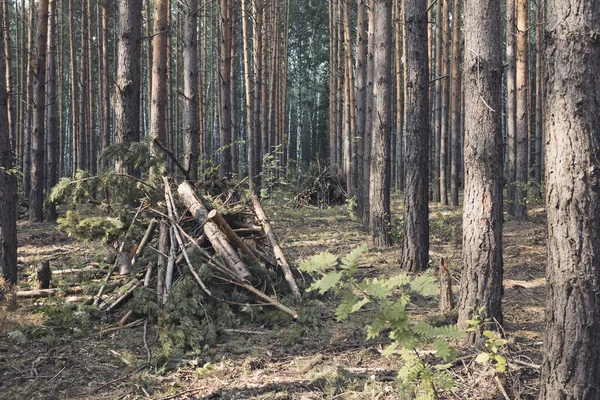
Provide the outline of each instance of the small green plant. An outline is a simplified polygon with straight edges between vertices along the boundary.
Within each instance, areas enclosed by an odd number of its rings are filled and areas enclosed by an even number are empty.
[[[323,294],[329,291],[341,296],[341,301],[334,313],[338,321],[344,320],[368,304],[375,305],[374,318],[371,324],[367,326],[367,339],[376,338],[385,331],[393,341],[382,353],[387,356],[400,350],[403,365],[398,374],[398,378],[403,388],[403,395],[423,399],[434,399],[439,390],[453,391],[456,385],[448,370],[457,353],[447,340],[462,337],[464,333],[455,325],[433,326],[426,322],[418,321],[407,314],[406,307],[413,295],[431,296],[437,293],[437,286],[433,277],[425,275],[413,277],[405,273],[394,276],[360,280],[357,276],[359,257],[367,248],[363,245],[354,250],[341,260],[329,253],[322,253],[302,263],[300,269],[305,272],[320,276],[309,289]],[[426,348],[434,348],[436,360],[442,359],[444,363],[427,360],[418,349]]]
[[[506,372],[507,366],[507,359],[502,355],[504,347],[508,342],[504,339],[500,338],[498,333],[484,328],[493,322],[488,318],[482,320],[481,315],[485,309],[485,305],[479,309],[477,314],[471,320],[467,320],[466,323],[470,326],[467,330],[467,332],[474,332],[481,331],[481,333],[485,338],[485,345],[488,351],[478,354],[474,361],[486,365],[492,363],[496,372],[501,373]]]
[[[357,217],[356,213],[357,205],[357,199],[356,194],[355,196],[348,198],[345,203],[346,210],[350,219],[355,221]]]

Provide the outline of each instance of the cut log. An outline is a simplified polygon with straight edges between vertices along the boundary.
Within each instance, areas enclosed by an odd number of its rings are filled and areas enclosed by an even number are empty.
[[[208,220],[208,212],[194,192],[192,188],[186,181],[178,186],[178,192],[179,196],[196,220],[203,228],[205,234],[215,250],[224,262],[228,268],[232,270],[240,281],[252,282],[252,275],[237,254],[235,250],[227,240],[224,234],[214,222]]]
[[[58,288],[46,289],[42,289],[26,291],[20,291],[16,292],[16,298],[26,298],[30,299],[50,297],[56,295],[70,295],[83,293],[83,287],[72,287],[65,289]]]
[[[443,256],[440,260],[439,273],[440,295],[440,311],[443,313],[449,313],[453,311],[454,307],[454,303],[452,293],[452,282],[447,260]]]
[[[247,256],[251,260],[256,263],[260,262],[258,258],[245,243],[232,229],[222,216],[218,211],[213,209],[208,215],[208,219],[216,224],[225,235],[229,242],[236,248],[241,250],[245,256]]]
[[[117,266],[119,271],[120,276],[121,275],[127,275],[131,273],[132,271],[132,266],[129,254],[124,251],[122,251],[118,253],[117,258],[115,262],[115,266]]]
[[[156,219],[152,219],[146,231],[144,236],[138,246],[134,255],[131,260],[131,266],[135,266],[136,261],[140,258],[144,250],[152,238],[153,235],[158,224],[158,222]]]
[[[291,271],[291,269],[286,259],[275,235],[268,221],[261,204],[257,196],[253,194],[252,199],[255,213],[263,229],[265,234],[271,245],[277,262],[283,273],[285,278],[289,285],[293,295],[297,298],[301,297],[299,289]]]
[[[131,294],[143,283],[136,278],[134,278],[128,282],[120,288],[114,293],[106,299],[99,306],[100,310],[108,312],[116,307],[131,295]]]
[[[157,304],[162,304],[165,285],[165,278],[167,262],[168,244],[168,235],[169,227],[167,223],[163,220],[160,224],[159,231],[159,250],[157,266]]]
[[[107,273],[108,271],[104,269],[98,268],[91,266],[86,266],[88,267],[78,268],[74,268],[57,270],[53,270],[52,273],[53,276],[59,276],[73,274],[94,273],[92,274],[101,273]]]
[[[52,272],[50,268],[50,264],[48,260],[43,261],[40,267],[37,272],[37,289],[49,289],[52,275]]]

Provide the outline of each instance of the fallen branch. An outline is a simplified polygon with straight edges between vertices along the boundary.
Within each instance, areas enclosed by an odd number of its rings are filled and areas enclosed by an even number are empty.
[[[301,296],[299,289],[291,271],[291,269],[285,257],[276,237],[273,232],[265,214],[261,204],[257,196],[253,194],[252,199],[256,215],[271,245],[278,264],[282,271],[286,280],[288,283],[294,297],[300,298]]]
[[[251,285],[246,283],[241,283],[233,281],[217,276],[214,277],[216,278],[232,284],[242,287],[264,300],[268,303],[291,316],[295,319],[298,319],[298,315],[296,311],[282,304],[278,301],[255,288]]]
[[[25,291],[20,291],[16,292],[16,298],[29,299],[43,298],[50,297],[56,295],[70,295],[83,293],[84,289],[80,286],[63,289],[59,288],[45,289],[41,289]]]

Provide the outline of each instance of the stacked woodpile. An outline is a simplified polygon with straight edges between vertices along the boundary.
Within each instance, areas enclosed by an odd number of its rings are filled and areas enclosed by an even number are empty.
[[[180,183],[176,189],[167,178],[163,178],[164,188],[164,205],[153,211],[156,216],[149,223],[142,238],[131,252],[123,251],[126,242],[122,242],[115,263],[104,278],[104,283],[92,300],[102,310],[108,312],[120,306],[140,287],[156,289],[157,304],[165,304],[175,281],[183,274],[191,274],[205,295],[214,296],[210,286],[198,271],[201,266],[208,266],[211,272],[210,280],[239,287],[258,299],[263,304],[271,305],[297,319],[297,313],[268,294],[270,289],[265,281],[259,282],[251,271],[256,267],[275,270],[285,281],[289,294],[296,298],[302,297],[292,271],[258,198],[251,193],[245,203],[239,193],[228,193],[226,198],[219,201],[221,212],[214,208],[209,210],[208,202],[187,182]],[[20,297],[44,297],[44,290],[33,293],[22,293]],[[232,197],[236,198],[234,210],[227,213],[228,203]],[[145,267],[138,266],[143,258],[147,263]],[[131,225],[141,223],[134,219]],[[116,275],[122,278],[115,283]]]

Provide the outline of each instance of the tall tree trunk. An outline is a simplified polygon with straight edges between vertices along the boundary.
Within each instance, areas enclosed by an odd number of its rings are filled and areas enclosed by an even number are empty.
[[[17,213],[17,193],[16,176],[11,171],[13,167],[13,158],[11,149],[8,116],[8,96],[6,88],[6,79],[0,79],[0,273],[10,284],[15,285],[17,282],[17,227],[16,223]],[[5,44],[4,35],[8,33],[5,29],[0,29],[0,77],[5,77],[7,65],[5,57]]]
[[[260,187],[260,174],[262,170],[262,139],[263,135],[261,122],[262,106],[261,96],[263,83],[262,82],[262,69],[266,67],[263,64],[263,22],[263,0],[252,0],[254,17],[253,32],[254,78],[255,87],[254,90],[254,116],[252,121],[254,125],[253,129],[255,134],[254,146],[255,184],[257,188]]]
[[[429,258],[429,236],[428,179],[429,175],[428,164],[430,126],[428,93],[429,89],[429,82],[427,44],[427,2],[423,0],[405,0],[406,60],[406,103],[411,106],[406,108],[405,127],[405,148],[406,186],[404,200],[404,237],[402,255],[402,264],[405,269],[415,272],[424,270],[427,266]]]
[[[183,66],[184,70],[183,88],[184,94],[183,99],[185,108],[183,113],[184,135],[183,139],[184,165],[188,172],[189,178],[193,181],[197,180],[198,164],[199,131],[198,108],[198,82],[197,49],[198,13],[198,0],[188,0],[185,9],[184,42]]]
[[[516,12],[517,16],[516,77],[517,96],[516,97],[516,135],[515,194],[514,215],[516,220],[525,220],[527,209],[526,205],[527,195],[526,186],[528,182],[528,149],[529,145],[528,104],[528,86],[529,82],[528,63],[528,45],[527,41],[528,33],[528,6],[529,2],[526,0],[517,0],[517,8]]]
[[[38,18],[35,39],[35,57],[33,75],[33,105],[34,109],[32,131],[32,156],[31,179],[31,190],[29,198],[30,206],[30,221],[41,222],[44,218],[44,209],[43,204],[44,196],[45,162],[45,111],[46,99],[45,95],[46,79],[46,57],[48,22],[48,0],[40,0],[38,3]]]
[[[115,115],[114,127],[115,131],[115,142],[120,143],[127,147],[139,140],[140,112],[140,70],[141,48],[141,0],[124,0],[118,2],[119,8],[119,24],[118,57],[114,107]],[[132,165],[127,165],[121,160],[117,160],[115,164],[115,170],[120,173],[126,173],[134,175],[140,174]]]
[[[364,215],[366,202],[365,197],[369,195],[362,183],[365,175],[365,141],[366,119],[366,89],[367,85],[366,81],[367,47],[367,7],[366,0],[357,0],[357,28],[355,68],[356,72],[355,104],[356,110],[356,132],[357,174],[357,207],[359,215]]]
[[[598,295],[600,288],[600,194],[598,188],[600,165],[600,50],[598,39],[598,30],[600,26],[600,8],[595,0],[582,0],[575,3],[558,0],[547,0],[546,7],[544,79],[546,83],[544,94],[544,127],[547,139],[546,158],[546,196],[548,216],[548,247],[545,348],[542,369],[540,399],[598,399],[600,395],[600,354],[598,348],[600,341],[600,299]]]
[[[543,90],[543,51],[542,47],[544,42],[543,40],[544,14],[542,4],[538,3],[536,8],[537,12],[536,17],[536,26],[535,30],[536,34],[536,71],[535,88],[536,92],[535,115],[535,170],[534,177],[538,190],[538,197],[541,198],[543,167],[543,142],[544,144],[543,115],[544,111],[542,106]]]
[[[252,91],[254,87],[254,83],[252,79],[250,63],[250,51],[248,21],[248,7],[247,0],[242,0],[242,11],[241,15],[242,19],[242,38],[243,44],[245,95],[246,126],[248,141],[248,173],[250,190],[255,192],[256,176],[256,166],[254,161],[255,157],[255,147],[256,137],[254,120],[253,109],[253,102]]]
[[[57,6],[58,0],[50,0],[49,7],[48,41],[47,48],[47,89],[45,102],[48,108],[47,117],[47,169],[46,173],[47,183],[46,187],[50,189],[58,183],[59,171],[59,132],[60,128],[58,110],[58,98],[57,65],[56,61],[57,49]],[[57,217],[56,205],[50,202],[47,209],[49,221],[55,221]]]
[[[151,155],[157,159],[159,166],[151,170],[151,179],[155,179],[164,172],[165,164],[165,156],[161,149],[158,148],[156,141],[160,142],[164,147],[167,142],[167,47],[168,25],[168,0],[154,0],[154,27],[153,44],[152,93],[151,97],[152,99],[150,117],[150,149]]]
[[[392,0],[374,0],[373,8],[375,25],[374,32],[374,68],[373,105],[371,162],[370,209],[369,223],[371,236],[376,247],[390,246],[392,242],[390,230],[391,225],[390,210],[391,169],[390,151],[392,124],[392,85],[391,76],[392,12]]]
[[[111,2],[108,0],[102,0],[101,4],[102,10],[102,41],[101,45],[103,57],[100,62],[102,71],[99,75],[102,82],[102,89],[101,107],[103,110],[102,116],[103,120],[102,125],[101,139],[102,143],[102,151],[111,145],[111,129],[110,116],[111,112],[110,103],[109,74],[109,50],[108,46],[109,40],[108,22]],[[108,158],[102,158],[102,168],[108,168]]]
[[[443,59],[442,43],[443,37],[443,0],[437,0],[435,4],[435,34],[433,35],[435,43],[434,52],[435,50],[435,63],[434,90],[435,98],[434,103],[435,107],[433,115],[434,120],[433,145],[433,150],[432,159],[430,163],[432,184],[432,200],[436,202],[441,202],[440,191],[440,157],[442,118],[442,89]]]
[[[29,5],[28,20],[29,22],[27,32],[28,30],[27,46],[24,50],[27,55],[27,81],[24,90],[26,93],[26,110],[23,115],[24,119],[22,120],[25,127],[24,136],[23,165],[23,194],[25,198],[29,198],[32,184],[31,180],[32,176],[31,170],[32,166],[32,136],[34,108],[33,95],[33,83],[35,71],[34,68],[34,52],[33,52],[35,36],[35,23],[36,7],[33,0],[29,0],[28,7]]]
[[[337,93],[336,89],[337,85],[337,46],[338,41],[336,36],[337,30],[335,11],[335,0],[329,1],[329,59],[330,63],[329,70],[329,149],[329,165],[332,167],[336,165],[338,161],[336,157],[337,156],[336,147],[336,130],[335,128],[337,124],[336,118],[337,118],[336,108],[337,100]]]
[[[5,74],[6,84],[6,89],[9,94],[8,99],[8,126],[12,150],[15,151],[17,142],[16,135],[16,120],[14,99],[13,86],[13,75],[11,70],[12,66],[12,49],[10,37],[10,29],[7,28],[11,26],[10,21],[10,1],[6,0],[2,2],[2,7],[3,19],[5,22],[4,45],[6,68]]]
[[[440,144],[439,179],[440,177],[440,202],[444,205],[448,205],[448,149],[449,115],[449,101],[450,51],[450,25],[449,16],[450,0],[444,0],[443,4],[441,53],[442,61],[441,99]]]
[[[483,307],[480,319],[493,318],[502,324],[502,313],[501,309],[503,266],[502,253],[502,145],[501,102],[502,80],[500,12],[500,3],[484,0],[465,0],[465,48],[472,50],[465,53],[464,95],[465,101],[465,194],[463,216],[463,269],[461,277],[461,289],[458,310],[459,325],[466,328],[468,320]],[[471,335],[470,340],[474,339],[477,335]]]
[[[461,149],[460,142],[462,134],[461,125],[461,63],[462,59],[461,46],[461,20],[460,16],[461,6],[461,0],[454,0],[453,11],[452,57],[451,76],[450,131],[450,150],[451,154],[450,167],[450,197],[451,205],[455,207],[459,206],[459,169]]]
[[[506,61],[507,65],[506,72],[506,139],[506,170],[507,192],[507,211],[509,215],[514,216],[515,212],[516,154],[516,71],[516,60],[515,56],[516,38],[515,0],[506,0]]]
[[[375,23],[373,10],[371,7],[368,11],[368,27],[366,77],[366,99],[365,103],[366,111],[365,129],[364,150],[365,157],[364,162],[364,174],[362,183],[365,191],[365,202],[362,215],[364,222],[369,223],[370,209],[369,196],[370,198],[371,160],[372,138],[373,114],[373,109],[374,63],[374,48],[375,44],[374,37],[374,29]]]
[[[396,183],[398,191],[404,191],[405,187],[405,182],[404,177],[405,173],[404,162],[404,120],[404,74],[403,55],[404,51],[403,40],[403,11],[402,0],[394,0],[395,13],[396,17],[394,22],[395,28],[395,56],[396,92]]]
[[[352,54],[350,34],[350,16],[351,0],[344,0],[342,9],[343,13],[344,43],[344,121],[342,137],[343,137],[343,169],[346,178],[347,192],[349,197],[354,196],[355,188],[353,185],[353,178],[354,182],[352,163],[354,152],[352,142],[355,130],[355,124],[353,118],[353,109],[354,105],[352,101],[354,89],[354,73],[352,67]]]
[[[232,172],[232,155],[231,132],[232,128],[231,121],[231,54],[232,38],[231,34],[232,14],[233,4],[231,0],[220,0],[220,7],[221,31],[222,36],[221,40],[219,60],[220,72],[219,70],[221,108],[219,112],[220,120],[220,138],[221,168],[220,172],[222,177]]]
[[[80,68],[79,81],[79,112],[76,117],[79,119],[79,134],[77,142],[77,168],[80,170],[88,170],[89,166],[89,155],[87,150],[89,133],[88,126],[88,118],[87,99],[89,95],[88,88],[88,55],[87,20],[87,15],[86,0],[80,1],[81,7],[81,28],[80,32],[81,42]]]

